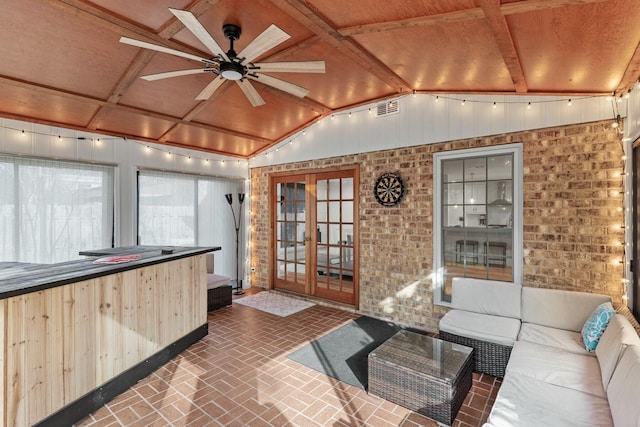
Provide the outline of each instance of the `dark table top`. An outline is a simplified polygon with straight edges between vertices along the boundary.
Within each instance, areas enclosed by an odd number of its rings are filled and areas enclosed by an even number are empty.
[[[0,299],[3,299],[77,282],[117,273],[146,266],[220,250],[220,247],[136,246],[131,247],[111,248],[88,251],[82,251],[81,254],[96,254],[92,256],[129,255],[140,255],[140,259],[116,264],[94,264],[95,259],[91,258],[54,264],[41,264],[6,262],[0,262]],[[162,253],[162,249],[173,249],[172,253]]]

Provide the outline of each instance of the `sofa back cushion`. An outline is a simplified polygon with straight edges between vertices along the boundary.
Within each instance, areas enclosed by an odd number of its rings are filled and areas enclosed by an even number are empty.
[[[607,396],[613,420],[616,426],[636,426],[640,425],[640,406],[638,403],[638,396],[640,396],[640,346],[628,346],[624,352],[612,376],[607,389]]]
[[[521,294],[522,286],[518,284],[507,282],[467,278],[453,278],[452,283],[452,307],[456,309],[479,313],[520,319],[521,315]]]
[[[622,314],[616,314],[610,321],[599,341],[595,351],[600,367],[603,387],[606,390],[612,375],[623,353],[628,346],[633,345],[640,346],[640,338],[631,324]]]
[[[580,332],[585,322],[599,304],[612,301],[610,296],[590,293],[547,289],[542,288],[522,287],[522,321],[565,330]]]

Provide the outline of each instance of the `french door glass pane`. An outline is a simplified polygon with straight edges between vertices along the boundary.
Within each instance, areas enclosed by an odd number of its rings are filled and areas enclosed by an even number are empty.
[[[277,218],[276,222],[277,232],[276,236],[277,256],[277,270],[276,277],[294,283],[304,283],[306,256],[305,241],[306,237],[305,233],[306,215],[305,198],[306,191],[304,182],[284,182],[277,184],[276,194],[279,201],[276,205]]]

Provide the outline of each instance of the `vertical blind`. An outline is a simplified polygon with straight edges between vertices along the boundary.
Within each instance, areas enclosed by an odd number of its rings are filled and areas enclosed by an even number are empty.
[[[0,155],[0,231],[2,235],[0,242],[0,261],[39,263],[57,263],[81,258],[78,251],[84,250],[111,247],[113,240],[114,168],[109,166]]]
[[[233,194],[233,207],[237,217],[239,207],[237,194],[243,191],[243,182],[237,179],[219,178],[149,170],[140,170],[138,174],[138,240],[140,245],[205,246],[221,246],[222,250],[215,252],[215,273],[235,278],[236,272],[236,237],[233,216],[224,196],[227,192]],[[242,277],[242,265],[240,265],[240,274]],[[241,239],[243,227],[240,227]]]

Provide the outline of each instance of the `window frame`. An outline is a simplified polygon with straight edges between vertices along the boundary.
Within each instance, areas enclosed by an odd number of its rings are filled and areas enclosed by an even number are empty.
[[[442,163],[446,160],[461,160],[471,158],[496,156],[511,154],[513,158],[513,200],[512,204],[513,214],[512,234],[513,282],[522,283],[524,275],[523,223],[523,143],[513,143],[499,146],[474,148],[434,153],[433,158],[433,269],[432,279],[433,301],[435,305],[451,307],[450,298],[444,294],[445,270],[443,243],[444,233],[442,211],[443,192],[442,179]]]

